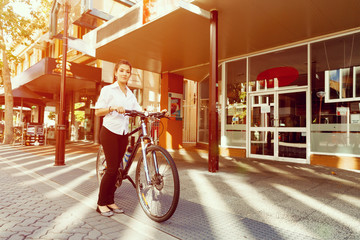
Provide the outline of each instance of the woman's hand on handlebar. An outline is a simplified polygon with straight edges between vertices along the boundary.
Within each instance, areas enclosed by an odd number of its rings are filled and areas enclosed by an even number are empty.
[[[143,111],[129,110],[125,110],[125,115],[133,117],[139,116],[144,117],[151,117],[153,116],[160,119],[160,118],[164,117],[169,118],[170,115],[166,109],[165,109],[160,112],[151,112]]]
[[[163,109],[161,112],[163,113],[165,117],[169,118],[170,116],[170,114],[167,109]]]
[[[117,112],[121,114],[124,114],[125,112],[125,108],[121,106],[112,106],[112,108],[111,106],[112,110]]]

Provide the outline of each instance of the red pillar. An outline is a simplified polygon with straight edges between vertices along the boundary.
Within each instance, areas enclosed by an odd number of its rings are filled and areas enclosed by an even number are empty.
[[[163,147],[169,149],[178,149],[182,148],[182,131],[183,119],[179,118],[171,117],[171,120],[163,119],[161,120],[165,129],[159,138],[159,144]],[[168,109],[169,112],[171,112],[171,109],[169,109],[169,104],[170,98],[169,94],[182,95],[183,93],[183,76],[175,74],[169,73],[163,73],[161,81],[161,98],[160,103],[161,109]],[[180,103],[182,109],[182,100]]]
[[[209,172],[216,172],[219,168],[219,152],[218,129],[218,116],[216,104],[218,102],[217,98],[218,70],[218,13],[215,9],[211,11],[210,26],[210,65],[209,88],[209,143],[208,148],[209,160],[208,164]]]
[[[64,17],[64,23],[63,46],[62,70],[60,88],[60,107],[58,119],[56,139],[55,165],[58,166],[65,165],[65,145],[66,131],[65,118],[66,114],[65,103],[65,97],[66,75],[66,69],[67,55],[68,33],[67,35],[68,29],[68,16],[69,6],[66,1],[64,5],[65,10]]]

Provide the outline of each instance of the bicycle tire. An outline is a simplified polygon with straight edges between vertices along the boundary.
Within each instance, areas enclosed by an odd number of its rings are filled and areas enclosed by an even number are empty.
[[[135,178],[137,195],[141,206],[147,216],[151,219],[157,222],[162,222],[168,220],[174,213],[178,204],[180,193],[180,184],[178,172],[174,161],[170,154],[162,147],[155,145],[150,145],[146,151],[146,156],[149,168],[149,172],[152,184],[148,185],[146,180],[143,160],[143,156],[140,157],[137,165]],[[160,175],[156,176],[155,171],[153,157],[154,153],[156,156]]]
[[[98,182],[100,185],[103,176],[104,176],[106,169],[106,163],[105,156],[102,145],[100,145],[98,150],[96,162],[96,174]]]

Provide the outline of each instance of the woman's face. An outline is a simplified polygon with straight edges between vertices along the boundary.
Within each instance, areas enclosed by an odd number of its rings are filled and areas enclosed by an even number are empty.
[[[131,73],[130,66],[129,66],[125,64],[121,64],[115,74],[116,76],[117,82],[120,84],[127,84],[127,82],[129,79],[131,75]]]

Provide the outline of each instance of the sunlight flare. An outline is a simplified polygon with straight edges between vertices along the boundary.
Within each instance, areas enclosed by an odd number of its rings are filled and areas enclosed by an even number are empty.
[[[338,222],[341,224],[350,228],[355,232],[359,232],[360,226],[360,220],[344,213],[335,208],[332,207],[327,204],[313,198],[295,189],[285,186],[277,184],[273,184],[274,187],[293,198],[313,209]]]
[[[208,206],[203,209],[208,218],[208,221],[211,226],[212,231],[214,235],[214,239],[230,239],[234,236],[234,232],[239,232],[235,234],[239,236],[244,235],[243,228],[233,228],[230,234],[226,229],[228,223],[238,222],[237,218],[233,217],[233,215],[228,215],[228,218],[225,220],[219,221],[219,217],[216,211],[224,211],[228,212],[233,213],[232,209],[230,208],[224,200],[225,196],[219,193],[215,186],[211,184],[210,180],[201,172],[193,170],[189,170],[189,177],[193,180],[195,189],[200,201],[201,201],[201,205]],[[251,233],[249,232],[246,234],[251,235]],[[205,189],[204,186],[208,186]]]

